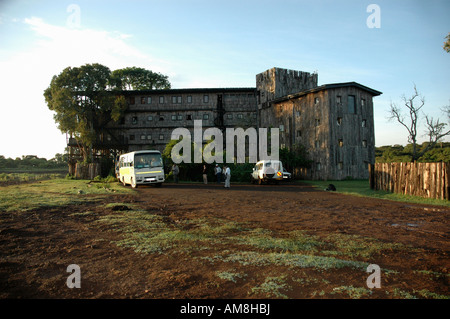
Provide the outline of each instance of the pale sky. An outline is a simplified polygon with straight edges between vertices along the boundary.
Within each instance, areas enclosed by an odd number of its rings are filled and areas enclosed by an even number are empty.
[[[374,0],[323,1],[279,0],[244,0],[234,1],[198,0],[116,1],[112,0],[62,1],[0,0],[0,90],[1,96],[0,155],[13,158],[25,155],[35,155],[49,159],[57,153],[63,153],[66,145],[65,135],[59,132],[42,94],[50,83],[52,76],[58,74],[67,66],[75,67],[88,63],[101,63],[112,70],[132,66],[141,67],[168,75],[173,88],[232,87],[255,87],[255,74],[276,67],[319,73],[319,84],[354,81],[382,92],[381,96],[374,98],[376,145],[407,144],[406,130],[396,123],[387,121],[390,102],[401,103],[401,95],[411,96],[415,84],[426,101],[424,112],[435,117],[445,119],[440,109],[450,103],[450,54],[443,50],[444,37],[450,32],[450,1]],[[371,10],[370,4],[376,4],[379,12]],[[425,132],[422,125],[420,135]]]

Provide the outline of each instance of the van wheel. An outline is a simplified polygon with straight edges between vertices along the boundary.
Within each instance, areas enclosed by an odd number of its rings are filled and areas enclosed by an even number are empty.
[[[131,180],[131,184],[132,188],[137,188],[137,185],[134,179],[132,177]]]

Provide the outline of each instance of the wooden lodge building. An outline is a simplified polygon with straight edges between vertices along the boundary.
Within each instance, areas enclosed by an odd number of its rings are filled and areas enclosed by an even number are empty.
[[[104,146],[124,152],[145,149],[157,149],[162,151],[170,140],[172,131],[176,128],[183,127],[190,129],[193,135],[194,120],[202,120],[203,129],[217,127],[223,130],[228,127],[256,127],[278,127],[280,131],[280,146],[290,148],[303,144],[314,164],[309,168],[296,171],[304,179],[339,180],[347,177],[368,179],[368,163],[375,163],[375,146],[373,104],[373,97],[382,93],[354,82],[317,85],[318,74],[277,68],[273,68],[256,75],[256,87],[244,88],[224,88],[178,89],[138,91],[123,91],[129,105],[122,119],[110,124],[102,137]],[[68,146],[76,147],[76,142],[69,138]]]

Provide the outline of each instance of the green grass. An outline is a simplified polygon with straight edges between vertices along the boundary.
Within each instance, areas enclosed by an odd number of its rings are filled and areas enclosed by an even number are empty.
[[[87,201],[96,200],[105,195],[110,194],[131,192],[132,190],[121,186],[117,183],[96,183],[90,184],[85,180],[51,179],[49,180],[44,180],[31,183],[20,184],[0,187],[0,212],[5,211],[27,211],[43,207],[56,207],[79,203],[83,203]]]
[[[21,172],[23,173],[0,173],[0,182],[31,182],[49,179],[53,179],[62,178],[64,175],[60,173],[56,172],[55,173],[51,172],[47,173],[31,173],[29,172],[25,173]]]
[[[413,203],[444,206],[450,207],[450,201],[446,200],[432,199],[415,196],[399,194],[383,191],[378,191],[370,189],[369,180],[354,180],[332,181],[311,181],[303,180],[300,182],[309,184],[321,190],[325,190],[329,184],[335,185],[338,193],[353,195],[358,196],[375,198],[395,201]]]

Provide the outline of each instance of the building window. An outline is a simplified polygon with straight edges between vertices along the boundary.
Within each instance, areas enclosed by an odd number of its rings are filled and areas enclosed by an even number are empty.
[[[131,141],[135,140],[135,135],[130,135],[129,138]]]
[[[356,114],[356,109],[355,96],[353,95],[349,95],[348,98],[348,112],[352,114]]]
[[[339,139],[338,142],[339,147],[343,147],[343,140],[341,139]]]
[[[207,113],[203,114],[203,120],[208,120],[209,118],[209,114],[205,114]]]
[[[280,124],[279,129],[280,132],[284,132],[284,125],[282,124]]]
[[[147,117],[147,121],[153,121],[153,115],[152,117],[151,115]]]
[[[187,120],[192,120],[192,115],[187,115],[187,119],[186,117]]]
[[[159,104],[164,104],[164,96],[160,96],[159,99]]]
[[[243,115],[241,114],[237,114],[237,118],[239,119],[243,119]]]
[[[145,140],[146,139],[146,135],[144,134],[140,136],[141,141],[142,140]]]
[[[299,137],[303,136],[302,135],[301,130],[297,130],[296,136]]]
[[[362,126],[364,129],[367,125],[367,120],[363,119],[362,122]]]
[[[227,114],[227,119],[233,119],[233,114]]]
[[[146,98],[145,97],[141,97],[141,104],[146,104]]]
[[[316,164],[316,170],[319,171],[321,170],[321,164],[322,163],[318,162]]]
[[[339,162],[338,165],[338,169],[341,170],[343,169],[343,162]]]
[[[132,105],[136,104],[135,103],[135,97],[130,97],[129,99],[129,103]]]
[[[341,96],[338,95],[336,98],[336,102],[339,106],[340,105],[342,104],[342,100]]]
[[[361,106],[365,106],[365,99],[361,99]]]
[[[152,136],[151,135],[147,135],[147,140],[151,140],[152,138]]]
[[[320,119],[315,119],[315,126],[319,126],[320,124]]]
[[[147,97],[147,104],[151,104],[152,102],[152,97]]]
[[[175,104],[181,104],[182,102],[182,97],[180,96],[172,96],[172,103]]]
[[[204,95],[203,97],[203,101],[204,103],[208,103],[209,101],[209,95]]]
[[[138,119],[135,115],[133,118],[132,116],[132,124],[135,125],[138,123]]]
[[[365,149],[367,146],[367,140],[363,140],[362,143],[362,145]]]
[[[162,134],[159,135],[159,140],[164,140],[164,135]]]
[[[159,119],[159,121],[164,121],[164,117],[162,116],[160,116]]]
[[[187,98],[187,103],[192,103],[192,96],[189,95]]]
[[[339,117],[337,119],[337,124],[339,127],[342,123],[342,119],[343,118]]]
[[[177,120],[177,116],[176,115],[172,115],[171,117],[172,121],[176,121]]]
[[[180,121],[184,118],[183,117],[182,115],[177,115],[177,120]]]
[[[317,97],[315,98],[314,99],[314,103],[315,105],[319,104],[319,98]]]

